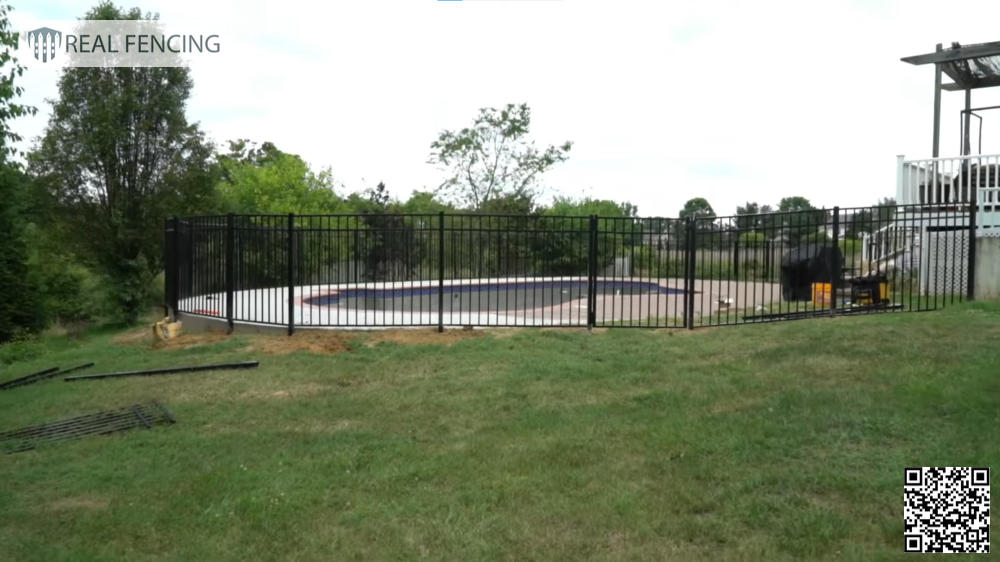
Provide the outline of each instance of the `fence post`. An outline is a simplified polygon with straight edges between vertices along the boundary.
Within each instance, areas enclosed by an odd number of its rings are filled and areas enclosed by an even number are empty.
[[[186,285],[188,288],[189,294],[194,295],[195,294],[195,276],[194,251],[195,247],[194,240],[195,229],[193,221],[189,221],[186,234],[186,238],[187,242],[186,247],[186,254],[188,263]]]
[[[295,287],[294,280],[295,237],[294,228],[294,213],[289,213],[287,227],[287,284],[288,282],[287,290],[288,294],[287,303],[287,327],[288,335],[291,336],[294,332],[294,291]]]
[[[178,220],[175,216],[166,221],[164,262],[165,272],[165,288],[164,292],[166,301],[167,312],[166,316],[172,321],[176,321],[176,311],[178,303],[179,264],[178,259]]]
[[[739,276],[740,265],[739,260],[739,242],[740,234],[738,230],[733,242],[733,267],[732,274],[731,278],[738,280]]]
[[[226,309],[226,315],[229,333],[232,333],[234,326],[234,315],[233,311],[234,301],[234,247],[235,243],[234,238],[235,236],[234,213],[228,213],[226,223],[225,258],[226,265],[225,270],[226,299],[225,303]]]
[[[837,298],[840,278],[842,273],[843,263],[842,257],[839,246],[839,206],[834,206],[833,211],[832,236],[833,242],[833,251],[830,259],[835,262],[831,268],[831,287],[829,308],[831,316],[836,316]],[[841,259],[838,259],[837,255],[841,255]]]
[[[696,221],[689,216],[686,220],[687,234],[687,260],[688,270],[686,273],[685,286],[686,316],[685,325],[690,330],[694,330],[694,301],[696,269],[695,259],[696,257],[696,242],[697,230]]]
[[[677,230],[684,233],[678,244],[678,250],[682,251],[683,276],[682,323],[682,327],[690,329],[688,321],[688,312],[689,300],[688,296],[692,288],[689,286],[690,256],[689,248],[690,236],[689,219],[685,218],[682,229]],[[679,221],[683,219],[675,219]]]
[[[974,195],[969,206],[968,250],[967,275],[967,300],[975,300],[975,281],[977,234],[977,218],[978,206],[977,197]],[[971,187],[973,193],[978,195],[976,191],[978,187]]]
[[[596,304],[597,282],[597,239],[598,219],[597,215],[591,214],[589,220],[588,247],[588,295],[587,318],[587,325],[588,331],[592,330],[596,323]]]
[[[444,226],[445,216],[443,210],[439,214],[438,241],[438,270],[438,332],[444,332],[443,314],[444,302],[444,283],[445,269],[444,265],[445,253],[445,233]]]

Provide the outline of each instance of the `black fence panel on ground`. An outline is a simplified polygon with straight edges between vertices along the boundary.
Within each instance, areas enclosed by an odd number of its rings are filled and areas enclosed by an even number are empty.
[[[169,219],[165,227],[166,305],[173,311],[247,323],[294,327],[457,326],[586,326],[672,328],[743,324],[841,314],[931,310],[970,298],[972,285],[969,265],[974,259],[974,215],[968,206],[883,205],[719,217],[667,218],[461,214],[227,215]]]

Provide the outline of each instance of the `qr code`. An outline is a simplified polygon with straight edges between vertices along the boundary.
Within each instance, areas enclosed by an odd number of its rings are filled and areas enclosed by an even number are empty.
[[[905,469],[904,482],[904,536],[906,552],[939,553],[989,553],[990,470],[986,467],[912,467]]]

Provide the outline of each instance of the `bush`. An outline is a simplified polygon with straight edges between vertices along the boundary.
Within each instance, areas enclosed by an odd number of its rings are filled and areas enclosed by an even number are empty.
[[[82,265],[63,262],[57,267],[41,267],[39,284],[43,297],[43,309],[47,323],[73,323],[93,320],[101,314],[105,299],[104,284],[100,278]]]
[[[25,237],[25,222],[23,216],[25,209],[25,188],[27,181],[20,172],[0,161],[0,232],[3,236],[3,243],[0,249],[0,343],[7,341],[24,332],[38,331],[43,326],[43,318],[39,312],[37,288],[30,279],[28,263],[28,249]]]
[[[0,345],[0,364],[9,364],[32,359],[39,357],[44,353],[44,348],[36,337],[30,332],[22,327],[11,331],[11,336],[6,342]]]

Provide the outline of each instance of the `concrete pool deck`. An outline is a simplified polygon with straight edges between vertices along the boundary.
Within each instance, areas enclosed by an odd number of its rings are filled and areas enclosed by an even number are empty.
[[[439,281],[432,281],[306,285],[294,287],[293,302],[295,328],[368,328],[422,326],[436,326],[440,318],[437,310],[427,310],[438,303],[436,290],[420,297],[416,302],[427,302],[423,310],[381,310],[310,304],[309,300],[349,290],[437,289]],[[508,278],[444,280],[446,302],[441,319],[445,326],[587,326],[587,298],[579,298],[551,305],[515,310],[450,310],[448,288],[541,283],[586,283],[587,277],[518,277]],[[597,282],[646,283],[679,292],[672,294],[598,294],[595,301],[598,325],[618,324],[642,326],[681,326],[684,307],[684,280],[676,278],[600,277]],[[780,285],[776,283],[695,279],[694,286],[694,315],[742,315],[743,310],[771,304],[781,300]],[[235,324],[242,326],[288,326],[288,287],[272,287],[233,292],[233,314]],[[227,315],[225,292],[219,292],[180,299],[178,316],[196,330],[202,323],[207,329],[218,323],[224,326]]]

